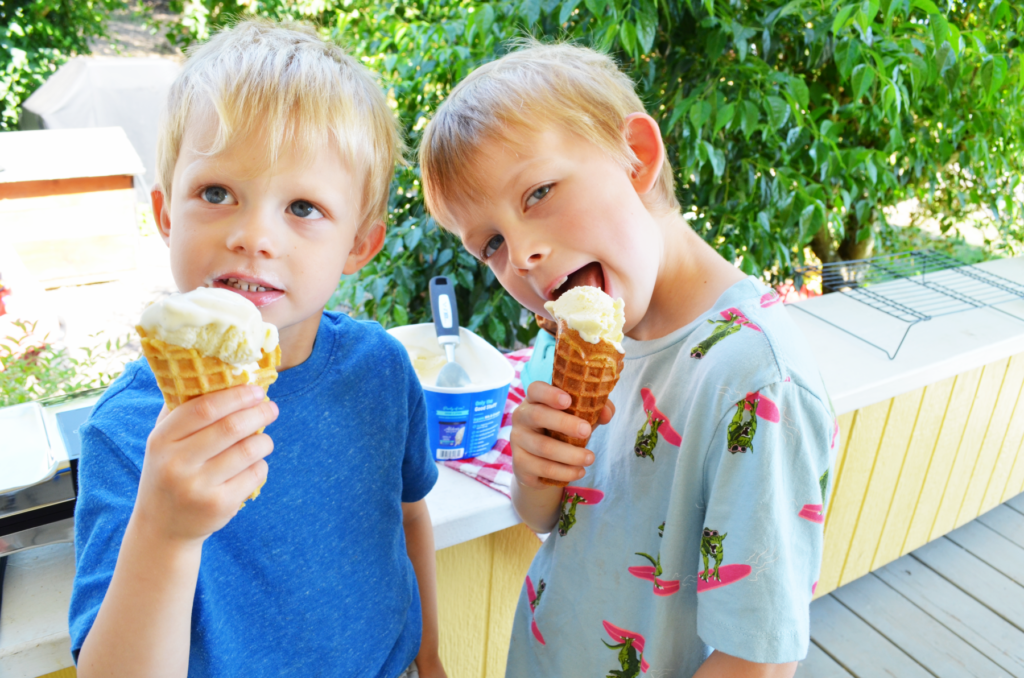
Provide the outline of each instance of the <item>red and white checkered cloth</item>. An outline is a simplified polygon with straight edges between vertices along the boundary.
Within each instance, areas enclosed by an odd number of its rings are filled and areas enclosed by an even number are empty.
[[[468,476],[509,497],[513,480],[512,459],[509,440],[511,431],[511,416],[516,407],[526,398],[520,378],[521,371],[532,355],[532,346],[505,355],[514,369],[514,374],[509,390],[508,398],[505,404],[498,439],[490,451],[473,458],[442,462],[443,464]]]

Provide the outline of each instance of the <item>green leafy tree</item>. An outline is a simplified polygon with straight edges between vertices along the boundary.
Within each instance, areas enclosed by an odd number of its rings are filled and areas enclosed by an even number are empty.
[[[16,130],[20,114],[20,105],[66,60],[76,55],[90,53],[89,38],[107,37],[107,20],[111,11],[127,8],[127,3],[121,0],[0,0],[0,131]]]
[[[772,283],[784,279],[803,261],[809,246],[822,261],[863,257],[892,234],[884,209],[910,198],[920,199],[923,213],[938,217],[944,231],[982,211],[1001,229],[1007,250],[1023,240],[1024,102],[1020,54],[1024,3],[999,0],[935,3],[931,0],[763,0],[750,2],[641,0],[522,0],[506,3],[468,1],[271,0],[258,2],[203,0],[177,6],[184,14],[172,33],[183,46],[245,13],[313,21],[380,73],[414,147],[429,116],[448,91],[476,66],[501,55],[509,39],[529,33],[542,38],[571,39],[612,53],[633,77],[650,112],[659,118],[676,174],[678,195],[696,230],[724,256]],[[400,171],[392,190],[390,230],[385,252],[356,277],[342,281],[336,300],[387,325],[427,320],[426,282],[431,275],[448,274],[460,282],[459,311],[470,327],[501,346],[530,333],[520,322],[521,309],[501,290],[487,269],[478,265],[423,210],[416,167]]]

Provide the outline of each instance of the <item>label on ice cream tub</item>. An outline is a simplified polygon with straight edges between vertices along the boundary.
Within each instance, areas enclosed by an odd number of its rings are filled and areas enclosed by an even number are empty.
[[[452,460],[477,456],[490,450],[496,439],[500,428],[507,389],[499,389],[482,393],[456,394],[438,394],[427,392],[428,402],[437,399],[447,401],[444,406],[431,410],[430,425],[436,436],[430,436],[436,460]]]

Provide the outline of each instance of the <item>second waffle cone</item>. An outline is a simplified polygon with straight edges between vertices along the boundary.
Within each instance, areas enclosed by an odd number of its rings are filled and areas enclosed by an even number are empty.
[[[551,384],[571,395],[571,404],[564,411],[588,422],[592,427],[596,425],[608,397],[619,380],[624,363],[624,355],[610,342],[603,340],[596,344],[586,341],[563,320],[559,319],[554,364]],[[578,447],[585,447],[589,438],[576,438],[548,430],[548,436]],[[566,482],[542,478],[540,482],[555,486],[567,486]]]
[[[135,326],[141,338],[142,349],[163,395],[168,410],[173,410],[178,406],[201,395],[249,383],[260,385],[265,393],[278,376],[277,367],[280,363],[280,347],[276,346],[272,352],[263,351],[258,363],[259,369],[251,375],[243,370],[236,372],[233,366],[215,357],[201,355],[196,349],[183,347],[150,338],[141,326]],[[254,500],[260,493],[259,487],[249,496]],[[254,433],[259,434],[265,430],[261,427]]]

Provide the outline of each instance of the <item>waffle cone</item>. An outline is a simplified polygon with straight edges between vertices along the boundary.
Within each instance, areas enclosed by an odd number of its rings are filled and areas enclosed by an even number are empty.
[[[586,341],[563,320],[559,320],[552,380],[552,385],[563,390],[571,396],[571,404],[565,411],[586,421],[593,427],[597,424],[602,410],[611,392],[619,380],[624,363],[624,355],[610,342],[603,340],[595,344]],[[585,447],[590,438],[575,438],[556,432],[548,431],[548,436],[578,447]],[[541,478],[546,485],[564,486],[568,483]]]
[[[276,346],[270,354],[264,351],[258,363],[259,369],[251,374],[243,370],[235,374],[233,366],[215,357],[205,356],[193,348],[186,348],[150,338],[141,326],[135,326],[141,338],[142,350],[154,374],[168,409],[173,410],[178,406],[201,395],[249,383],[258,384],[265,391],[277,378],[277,367],[280,363],[280,348]],[[261,490],[256,489],[249,498],[255,499]],[[255,434],[262,433],[265,427],[261,427]]]

